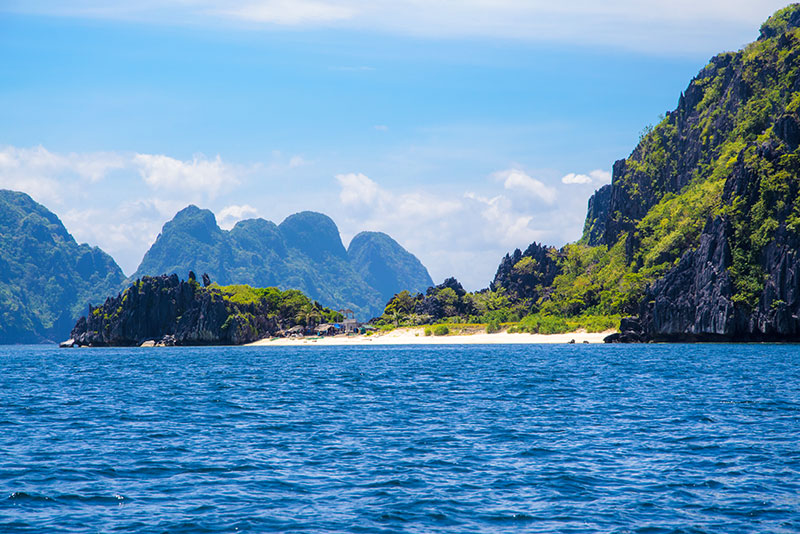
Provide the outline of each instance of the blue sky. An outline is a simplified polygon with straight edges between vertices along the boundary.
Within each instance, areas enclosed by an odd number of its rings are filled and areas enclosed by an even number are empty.
[[[487,286],[503,253],[536,240],[560,246],[579,237],[591,192],[609,180],[612,162],[631,153],[642,128],[676,105],[681,90],[715,53],[738,48],[757,37],[759,24],[784,3],[765,0],[635,2],[631,0],[542,2],[538,0],[391,1],[263,0],[222,2],[207,0],[119,3],[84,0],[24,2],[8,0],[0,5],[0,187],[25,191],[57,213],[78,240],[103,247],[130,275],[164,223],[189,202],[212,209],[225,228],[244,217],[260,216],[278,222],[293,212],[309,209],[328,213],[339,225],[345,244],[358,230],[385,230],[420,258],[437,281],[454,274],[471,289]]]

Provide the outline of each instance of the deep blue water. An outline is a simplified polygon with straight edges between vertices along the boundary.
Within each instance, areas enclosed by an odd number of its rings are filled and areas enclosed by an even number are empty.
[[[800,347],[772,345],[697,345],[569,346],[99,349],[63,350],[47,347],[0,347],[0,532],[619,532],[706,532],[711,533],[800,532]]]

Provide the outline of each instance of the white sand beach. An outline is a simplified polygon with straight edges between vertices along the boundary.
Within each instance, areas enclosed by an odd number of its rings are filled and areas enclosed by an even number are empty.
[[[424,328],[401,328],[382,334],[363,335],[295,338],[284,338],[262,339],[247,346],[304,346],[381,345],[428,345],[477,344],[566,344],[574,340],[575,343],[603,343],[604,338],[616,330],[611,330],[600,333],[589,333],[585,331],[551,335],[501,332],[490,334],[483,332],[467,334],[439,336],[424,336]]]

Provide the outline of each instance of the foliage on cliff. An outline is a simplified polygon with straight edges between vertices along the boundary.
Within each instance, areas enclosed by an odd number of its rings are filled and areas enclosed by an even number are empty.
[[[583,238],[557,251],[533,244],[524,255],[519,250],[503,259],[494,284],[487,290],[461,298],[470,303],[479,294],[484,301],[503,302],[490,312],[504,316],[530,316],[527,323],[542,324],[567,318],[643,314],[644,324],[659,331],[696,336],[784,338],[800,334],[800,191],[800,4],[793,4],[777,13],[762,26],[760,39],[739,51],[719,54],[694,78],[679,99],[677,109],[666,114],[656,126],[646,128],[631,156],[614,164],[612,184],[599,189],[589,202]],[[489,319],[487,307],[472,307],[469,318]],[[416,296],[417,303],[437,296]],[[398,307],[393,300],[386,312]]]
[[[341,321],[343,317],[340,313],[324,307],[296,290],[283,291],[277,288],[255,288],[243,285],[221,286],[214,284],[202,286],[190,275],[189,281],[183,281],[174,275],[141,278],[116,297],[107,299],[102,306],[90,309],[89,314],[79,319],[72,332],[72,338],[78,344],[88,346],[135,346],[149,340],[178,345],[239,344],[255,341],[284,329],[299,325],[312,327],[319,323]]]
[[[124,275],[113,259],[98,248],[77,244],[56,215],[23,193],[0,189],[0,343],[33,343],[64,340],[76,320],[90,302],[104,298],[107,294],[117,291],[124,279]]]
[[[615,164],[612,185],[597,192],[590,203],[585,233],[579,244],[567,246],[559,266],[561,271],[546,302],[540,303],[543,309],[569,315],[591,312],[628,314],[637,313],[647,287],[676,267],[684,255],[698,247],[704,227],[710,219],[723,218],[732,229],[728,242],[733,260],[728,270],[734,287],[733,301],[749,309],[759,305],[767,278],[764,250],[781,232],[800,236],[800,114],[800,7],[796,4],[778,12],[762,28],[761,38],[738,52],[723,53],[712,59],[682,94],[677,108],[646,133],[630,157]]]

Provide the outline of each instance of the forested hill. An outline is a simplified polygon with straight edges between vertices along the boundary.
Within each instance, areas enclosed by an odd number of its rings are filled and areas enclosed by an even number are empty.
[[[572,297],[585,298],[587,308],[609,293],[622,296],[615,311],[639,314],[646,334],[655,339],[788,339],[800,335],[800,295],[798,290],[800,230],[800,43],[800,5],[794,4],[776,13],[762,26],[759,39],[738,52],[723,53],[713,58],[680,96],[678,107],[646,134],[629,158],[615,163],[611,190],[598,192],[591,204],[603,207],[590,214],[582,244],[568,251],[577,267],[566,279],[580,280],[592,265],[583,258],[595,256],[594,245],[606,250],[599,259],[605,270],[591,291],[579,291]]]
[[[430,276],[420,261],[385,233],[364,232],[354,237],[348,250],[344,247],[336,224],[326,215],[313,212],[301,212],[288,217],[279,225],[263,219],[240,220],[230,231],[221,230],[212,211],[190,205],[165,224],[161,233],[145,256],[131,281],[143,276],[189,272],[206,273],[223,285],[244,284],[256,287],[278,287],[282,289],[298,289],[313,299],[337,309],[350,308],[363,320],[379,315],[390,298],[401,290],[421,291],[433,284]]]
[[[86,309],[89,303],[104,299],[108,295],[117,292],[126,277],[111,257],[98,248],[76,243],[56,215],[31,199],[27,194],[8,190],[0,190],[0,344],[15,343],[35,343],[65,339],[76,320]]]

